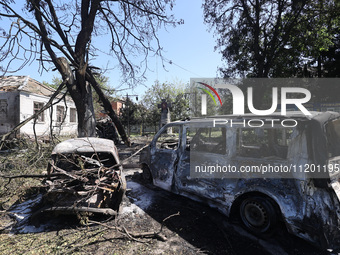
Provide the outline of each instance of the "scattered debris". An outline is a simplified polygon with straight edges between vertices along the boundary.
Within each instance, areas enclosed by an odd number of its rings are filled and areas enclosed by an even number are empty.
[[[109,139],[113,141],[114,141],[115,144],[118,144],[119,140],[119,137],[115,126],[112,121],[110,117],[107,117],[99,120],[97,120],[96,129],[98,137],[103,138]]]
[[[107,215],[116,215],[126,189],[126,183],[125,178],[122,172],[122,167],[119,161],[117,149],[114,145],[113,141],[99,138],[78,138],[65,141],[57,145],[52,152],[51,160],[48,167],[47,172],[48,177],[43,181],[46,191],[42,198],[40,203],[36,206],[36,210],[31,217],[33,221],[37,217],[42,213],[52,212],[71,213],[86,213],[91,214],[95,213]]]
[[[92,223],[100,225],[110,229],[113,229],[125,234],[132,240],[140,242],[140,240],[135,239],[138,238],[156,238],[162,241],[167,241],[167,239],[162,233],[163,228],[165,221],[175,216],[179,216],[180,215],[180,211],[176,213],[171,215],[162,220],[162,224],[159,231],[141,232],[128,232],[126,228],[124,226],[122,227],[116,227],[118,226],[113,227],[102,223],[97,221],[89,220],[89,223]]]

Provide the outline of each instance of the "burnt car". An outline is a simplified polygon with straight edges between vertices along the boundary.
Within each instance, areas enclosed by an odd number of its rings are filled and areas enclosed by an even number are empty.
[[[284,225],[289,232],[322,248],[339,248],[340,236],[339,228],[340,224],[340,114],[333,112],[312,112],[308,117],[298,112],[288,112],[287,115],[274,114],[266,116],[247,114],[240,116],[215,116],[174,122],[163,126],[155,136],[149,146],[142,151],[140,158],[144,178],[153,182],[154,185],[164,189],[208,204],[230,217],[238,217],[246,229],[260,236],[266,236]]]
[[[126,182],[119,159],[117,149],[112,140],[88,137],[65,140],[54,147],[48,167],[48,172],[49,178],[44,181],[46,190],[38,207],[40,209],[32,216],[36,216],[42,213],[52,212],[65,213],[80,213],[84,212],[94,214],[116,215],[125,192],[126,188]]]

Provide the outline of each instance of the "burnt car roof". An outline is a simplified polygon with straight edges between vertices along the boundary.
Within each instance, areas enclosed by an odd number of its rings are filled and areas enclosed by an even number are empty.
[[[55,146],[55,147],[52,152],[52,156],[54,154],[77,153],[76,152],[80,153],[91,152],[111,152],[115,154],[116,152],[116,148],[113,141],[111,140],[101,138],[91,137],[84,137],[82,138],[76,138],[67,140],[62,142]]]

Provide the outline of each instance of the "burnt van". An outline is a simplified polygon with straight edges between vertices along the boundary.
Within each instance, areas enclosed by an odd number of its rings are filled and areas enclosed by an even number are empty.
[[[290,233],[309,241],[324,249],[339,249],[340,235],[340,182],[340,114],[333,112],[313,112],[307,116],[297,112],[290,112],[285,115],[276,114],[261,116],[248,114],[240,116],[217,116],[172,122],[162,127],[148,146],[141,152],[140,159],[144,178],[161,188],[208,204],[229,217],[238,217],[246,229],[258,235],[266,236],[284,225]]]

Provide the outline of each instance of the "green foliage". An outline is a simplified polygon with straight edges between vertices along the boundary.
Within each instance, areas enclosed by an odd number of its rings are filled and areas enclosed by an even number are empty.
[[[24,139],[14,139],[6,143],[6,147],[10,150],[14,148],[16,149],[6,153],[2,153],[0,156],[0,172],[1,174],[10,176],[30,174],[41,174],[46,170],[49,157],[53,148],[53,146],[42,145],[38,150],[32,144],[32,140],[22,138]],[[39,179],[33,179],[17,178],[9,180],[9,179],[0,177],[0,210],[8,209],[16,202],[21,200],[26,196],[32,195],[32,193],[39,190],[34,187],[38,187],[41,183]]]
[[[340,19],[338,14],[340,10],[340,6],[338,2],[332,0],[322,1],[307,1],[299,17],[299,22],[290,31],[288,45],[290,47],[285,48],[284,53],[278,60],[272,73],[272,77],[289,77],[293,76],[304,77],[335,77],[339,75],[339,67],[337,73],[331,72],[333,64],[329,64],[330,60],[332,62],[336,54],[333,48],[339,48],[339,44],[337,44],[339,33]]]
[[[111,101],[113,101],[115,96],[115,90],[110,87],[109,78],[103,75],[99,74],[95,76],[95,78],[101,89],[107,98]],[[96,117],[96,119],[99,119],[99,113],[104,110],[104,107],[103,107],[99,97],[95,91],[92,91],[93,104],[94,110]]]
[[[204,92],[200,91],[196,88],[195,88],[192,93],[190,107],[191,110],[192,108],[192,113],[193,117],[203,117],[201,110],[202,106],[202,94],[204,94],[207,96],[206,107],[207,112],[206,115],[208,116],[212,116],[217,114],[217,110],[221,108],[219,103],[217,99],[216,104],[215,104],[209,95],[208,95]],[[222,96],[222,100],[224,100],[223,98]],[[219,94],[221,94],[220,91]]]
[[[43,84],[52,88],[56,90],[62,82],[62,79],[59,77],[53,76],[52,81],[52,83],[49,83],[45,81],[42,82]]]
[[[155,127],[155,130],[158,130],[159,125],[160,121],[160,109],[154,107],[154,108],[151,109],[146,111],[146,122],[147,124]]]
[[[318,65],[318,75],[321,76],[321,65],[326,60],[331,61],[332,57],[326,54],[338,42],[339,32],[339,2],[335,0],[301,1],[288,0],[270,1],[239,0],[230,1],[205,0],[203,7],[205,22],[215,29],[215,33],[218,37],[216,48],[220,50],[222,57],[228,65],[220,69],[224,76],[269,77],[281,77],[306,76],[304,69]],[[325,64],[323,68],[330,67]],[[327,69],[323,73],[327,73]]]
[[[174,83],[159,83],[157,80],[152,87],[148,89],[142,99],[143,103],[148,111],[147,115],[149,116],[148,119],[154,125],[158,125],[160,118],[160,110],[157,106],[163,101],[161,100],[166,98],[167,102],[171,102],[172,108],[170,109],[172,121],[176,120],[183,119],[189,116],[189,101],[187,87],[180,82]]]
[[[160,115],[158,110],[157,109],[149,110],[144,106],[142,102],[138,103],[133,102],[128,96],[125,101],[124,106],[120,111],[120,117],[119,115],[120,120],[127,130],[129,128],[128,133],[130,133],[131,128],[132,125],[140,125],[143,130],[147,126],[151,126],[158,127],[158,126],[160,119]]]
[[[134,103],[129,97],[127,97],[123,108],[120,111],[120,119],[123,125],[126,127],[129,125],[133,125],[139,123],[141,118],[140,119],[141,114],[140,113],[138,104]]]

